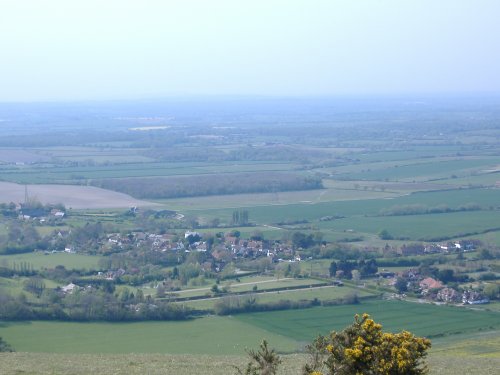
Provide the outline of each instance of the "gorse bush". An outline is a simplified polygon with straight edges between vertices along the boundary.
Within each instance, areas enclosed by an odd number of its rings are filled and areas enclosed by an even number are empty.
[[[419,375],[429,373],[423,361],[431,344],[430,340],[414,336],[411,332],[404,331],[395,334],[382,332],[382,324],[375,323],[367,313],[362,316],[356,315],[353,324],[340,332],[333,331],[327,336],[319,336],[307,347],[310,354],[310,360],[303,368],[303,375]],[[269,349],[265,340],[257,352],[250,351],[251,361],[247,366],[245,373],[239,370],[239,374],[247,374],[252,375],[275,374],[278,366],[282,362],[274,351]]]

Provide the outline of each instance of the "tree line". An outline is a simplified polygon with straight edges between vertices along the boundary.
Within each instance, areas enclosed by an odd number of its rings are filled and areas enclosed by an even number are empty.
[[[130,321],[153,320],[184,320],[192,317],[192,311],[186,307],[164,301],[156,300],[149,296],[145,296],[141,293],[133,294],[126,289],[119,293],[114,293],[114,286],[111,284],[77,290],[65,295],[60,291],[43,288],[36,302],[29,302],[24,294],[13,296],[4,292],[0,292],[0,320],[34,320],[91,321]]]
[[[455,212],[474,211],[481,210],[481,206],[479,204],[471,202],[459,206],[455,208],[452,208],[444,204],[432,207],[422,204],[398,205],[383,209],[378,212],[382,216],[395,216],[416,215],[431,214],[446,213]]]

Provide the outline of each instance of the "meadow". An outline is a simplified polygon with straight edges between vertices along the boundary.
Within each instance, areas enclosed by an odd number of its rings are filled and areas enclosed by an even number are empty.
[[[379,215],[382,209],[404,205],[421,204],[430,207],[445,205],[455,208],[468,203],[475,203],[486,209],[495,202],[500,202],[500,190],[494,189],[460,189],[448,191],[437,191],[423,192],[381,199],[358,199],[331,201],[318,203],[310,201],[302,203],[248,207],[251,221],[259,223],[274,223],[282,221],[307,220],[317,220],[321,217],[335,215],[348,217],[352,216]],[[193,210],[185,206],[184,212],[212,218],[217,217],[228,220],[233,211],[229,209]]]
[[[460,237],[493,229],[498,231],[500,220],[500,211],[475,211],[471,212],[462,212],[424,215],[417,215],[378,217],[353,217],[326,223],[319,223],[318,226],[321,230],[333,230],[338,232],[351,231],[358,233],[374,233],[376,234],[385,229],[395,238],[402,238],[414,241],[428,241]]]
[[[290,204],[263,204],[258,195],[254,201],[247,200],[244,207],[249,213],[250,221],[262,227],[256,228],[241,228],[242,231],[251,232],[257,230],[263,231],[268,238],[278,238],[283,235],[278,228],[294,230],[296,225],[285,225],[289,223],[305,223],[299,225],[300,230],[321,230],[329,241],[363,237],[369,239],[384,229],[388,230],[393,237],[414,241],[421,240],[437,240],[444,238],[464,237],[473,234],[479,234],[490,231],[497,231],[500,214],[497,205],[500,200],[500,189],[457,189],[444,191],[428,191],[383,198],[377,197],[347,200],[312,201]],[[187,201],[178,202],[180,210],[188,215],[198,217],[204,223],[216,218],[224,222],[230,222],[234,208],[220,208],[206,209],[208,200],[201,202],[200,206],[196,206],[199,201],[193,200],[190,205]],[[452,210],[459,210],[468,204],[475,205],[476,210],[423,214],[384,216],[384,211],[415,205],[419,205],[428,209],[446,207]],[[212,207],[224,201],[225,196],[211,197]],[[237,199],[228,198],[227,204],[237,204]],[[323,217],[334,217],[334,220],[322,221]],[[335,189],[326,189],[327,193]]]
[[[216,355],[224,355],[243,354],[245,347],[256,347],[264,337],[280,352],[290,353],[297,351],[319,334],[325,334],[332,330],[339,330],[351,323],[354,314],[367,312],[388,331],[408,330],[418,335],[426,336],[432,339],[438,338],[442,344],[454,342],[454,335],[500,330],[500,316],[498,312],[472,310],[465,308],[399,301],[367,300],[357,305],[346,305],[282,311],[244,314],[223,317],[211,316],[180,322],[100,323],[77,323],[40,321],[26,322],[5,322],[0,325],[0,335],[19,351],[59,353],[100,353],[104,354],[131,353],[207,354]]]
[[[84,183],[90,179],[137,177],[135,178],[148,177],[189,176],[202,174],[274,171],[288,171],[294,168],[295,164],[264,162],[221,162],[217,163],[205,162],[128,162],[128,160],[122,160],[118,162],[93,165],[68,166],[51,164],[31,166],[17,166],[7,165],[1,166],[2,180],[23,184],[73,184]]]
[[[0,255],[0,266],[13,267],[18,266],[24,262],[29,264],[33,269],[52,268],[58,265],[62,265],[67,269],[78,269],[95,270],[100,268],[98,266],[101,256],[86,255],[70,253],[55,253],[33,252],[35,253],[30,253],[10,255]]]
[[[222,288],[226,287],[232,292],[236,293],[241,292],[251,292],[253,287],[257,287],[259,291],[263,291],[271,289],[282,289],[302,287],[312,287],[318,284],[325,283],[314,279],[305,279],[283,278],[282,279],[256,280],[248,280],[248,282],[221,282],[219,287]],[[175,292],[181,297],[205,296],[206,294],[210,294],[211,287],[203,287],[201,288],[187,289]],[[213,285],[216,281],[214,278],[211,285]]]
[[[309,310],[290,310],[279,312],[244,314],[236,316],[237,319],[274,333],[281,334],[296,340],[311,340],[319,334],[323,334],[331,330],[340,330],[350,322],[355,313],[368,313],[387,330],[393,332],[404,330],[408,330],[418,335],[425,336],[430,338],[444,336],[452,338],[450,335],[481,330],[491,330],[500,328],[500,321],[498,313],[492,312],[480,312],[459,307],[439,306],[429,304],[386,300],[369,300],[358,305],[348,305],[325,307],[316,307]]]
[[[98,353],[105,354],[128,353],[209,354],[213,355],[228,354],[244,354],[245,347],[251,347],[258,344],[265,336],[282,351],[293,352],[300,349],[296,341],[285,336],[271,333],[265,330],[230,317],[211,316],[184,322],[151,322],[129,323],[76,323],[37,321],[29,322],[12,322],[0,324],[0,335],[12,345],[17,351],[36,352],[69,353]]]
[[[470,158],[468,159],[444,160],[433,160],[402,165],[398,164],[391,166],[385,164],[377,168],[377,165],[372,165],[362,172],[357,172],[341,174],[338,176],[343,179],[360,180],[399,181],[429,181],[439,179],[446,179],[455,176],[469,176],[472,172],[477,171],[498,165],[500,161],[498,158]]]
[[[257,303],[275,303],[284,300],[295,302],[304,301],[311,301],[316,298],[322,301],[336,300],[355,295],[362,299],[365,297],[373,297],[375,292],[369,289],[349,287],[324,286],[320,287],[301,289],[285,290],[257,293],[251,296],[256,299]],[[188,307],[199,309],[213,309],[218,300],[225,297],[222,296],[214,298],[188,301],[179,303]]]

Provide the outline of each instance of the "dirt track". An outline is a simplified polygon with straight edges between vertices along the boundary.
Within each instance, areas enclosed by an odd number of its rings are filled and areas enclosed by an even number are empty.
[[[64,185],[27,185],[28,189],[28,197],[35,198],[44,204],[53,203],[51,204],[62,203],[68,208],[80,209],[113,208],[126,208],[134,206],[154,206],[158,204],[145,201],[138,200],[128,195],[112,191],[90,186]],[[8,202],[21,203],[25,201],[25,185],[21,185],[7,182],[0,182],[0,203],[10,203]]]

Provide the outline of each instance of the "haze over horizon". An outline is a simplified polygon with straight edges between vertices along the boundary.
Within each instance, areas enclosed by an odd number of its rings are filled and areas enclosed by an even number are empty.
[[[136,99],[177,96],[236,95],[291,96],[368,95],[395,95],[403,93],[499,93],[500,27],[497,18],[500,13],[500,2],[495,0],[431,1],[364,0],[306,1],[258,0],[250,2],[223,0],[202,1],[116,0],[103,1],[25,0],[3,0],[0,6],[0,47],[3,53],[0,68],[0,102],[30,101]]]

